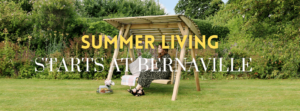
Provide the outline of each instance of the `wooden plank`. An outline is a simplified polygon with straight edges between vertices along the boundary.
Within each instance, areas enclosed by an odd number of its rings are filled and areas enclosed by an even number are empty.
[[[131,29],[150,29],[165,28],[178,28],[178,22],[174,23],[162,23],[148,24],[132,24]],[[181,22],[179,22],[183,25],[181,26],[185,26],[185,24]]]
[[[162,35],[158,32],[156,33],[131,33],[134,35],[153,35],[153,36],[157,35],[161,36]]]
[[[181,22],[183,21],[172,20],[174,21],[168,20],[162,20],[154,21],[150,22],[142,19],[138,19],[134,20],[114,20],[116,21],[123,24],[168,24]]]
[[[171,33],[173,32],[169,33],[167,33],[161,32],[163,33],[157,32],[152,32],[154,33],[147,32],[149,33],[145,32],[140,33],[142,32],[136,32],[138,33],[133,33],[133,35],[151,35],[155,36],[156,35],[161,35],[159,36],[163,35],[167,35],[165,36],[170,35],[168,36],[174,35],[176,38],[176,35],[180,35],[180,33],[173,33],[175,32]]]
[[[129,49],[129,54],[131,59],[132,57],[132,61],[135,61],[134,49]]]
[[[157,31],[157,29],[131,29],[131,31]]]
[[[146,18],[139,18],[146,21],[149,23],[152,23],[152,21]]]
[[[116,28],[118,29],[119,28],[121,24],[115,21],[111,20],[107,21],[105,21],[112,25]]]
[[[132,61],[135,61],[134,48],[129,49],[129,52],[128,52],[130,56],[131,59],[132,57]],[[130,44],[128,44],[127,46],[128,48]],[[132,34],[133,33],[129,34],[132,35]],[[132,30],[131,28],[130,30]]]
[[[164,28],[175,28],[178,26],[174,24],[165,25],[155,24],[140,24],[138,25],[134,25],[133,24],[132,29],[144,29],[148,28],[149,29]]]
[[[197,91],[200,91],[200,87],[199,78],[199,72],[196,72],[196,70],[194,67],[194,74],[196,86]],[[193,57],[196,61],[195,53],[195,49],[194,47],[191,51],[192,59]]]
[[[131,33],[160,33],[158,32],[160,31],[156,30],[151,31],[153,30],[149,31],[131,31]]]
[[[184,30],[182,24],[178,24],[178,28],[180,29],[180,32],[184,32]]]
[[[160,31],[163,33],[179,33],[180,34],[179,30],[164,30],[166,31],[161,30],[159,31],[132,31],[132,33],[160,33]]]
[[[138,32],[151,31],[159,31],[156,29],[131,29],[132,32]],[[177,32],[181,30],[178,29],[178,27],[174,28],[158,28],[162,31],[173,31]]]
[[[176,78],[174,88],[173,90],[172,101],[175,101],[177,97],[179,85],[181,76],[181,67],[179,64],[177,68],[178,69],[176,73]],[[185,52],[186,51],[185,47],[187,43],[187,40],[186,40],[182,48],[181,49],[180,55],[180,59],[179,59],[181,63],[183,63]],[[189,29],[187,28],[184,29],[186,30],[180,30],[184,32],[181,32],[183,36],[186,35],[190,34],[189,33]],[[178,24],[178,27],[183,29],[182,25],[180,24]]]
[[[171,80],[167,79],[156,79],[152,81],[152,83],[165,84],[171,84]]]
[[[126,30],[123,36],[123,37],[127,39],[129,36],[129,35],[131,24],[130,24],[126,26]]]
[[[126,20],[131,19],[145,18],[149,19],[154,18],[172,18],[180,16],[181,15],[162,15],[158,16],[146,16],[132,17],[118,18],[107,19],[103,19],[104,21],[109,20],[125,20],[128,19]]]
[[[107,52],[106,51],[107,57],[107,58],[111,57],[111,55],[112,45],[108,45],[108,49],[106,50]]]
[[[119,29],[121,24],[134,24],[134,27],[131,29],[138,29],[157,28],[177,28],[177,26],[175,25],[170,25],[170,24],[174,23],[183,21],[185,23],[181,26],[185,27],[186,24],[190,29],[197,37],[201,37],[201,33],[197,26],[194,22],[183,15],[165,15],[161,16],[149,16],[133,17],[119,18],[109,19],[105,19],[103,20],[111,24],[115,27]],[[165,26],[159,25],[156,23],[160,23],[169,24],[169,25],[163,25]],[[147,24],[149,25],[144,25]]]
[[[177,17],[179,16],[173,16],[175,17],[169,17],[168,20],[182,20]],[[166,18],[148,18],[146,19],[153,20],[166,20]]]
[[[178,27],[176,28],[160,28],[161,31],[171,31],[169,30],[173,31],[177,31],[176,32],[180,31]]]
[[[160,31],[132,31],[132,33],[136,35],[139,34],[144,34],[151,33],[149,34],[156,33],[160,33]],[[173,33],[180,34],[179,30],[175,31],[176,30],[172,31],[174,30],[166,31],[161,30],[161,33]]]
[[[174,35],[176,38],[176,35],[181,35],[180,33],[174,32],[164,33],[163,31],[162,33],[158,32],[151,32],[153,33],[149,32],[134,32],[136,33],[132,33],[132,35],[154,35],[152,36],[159,35],[159,36],[164,35],[169,36]],[[179,36],[181,37],[183,36]]]
[[[181,20],[152,20],[152,23],[162,23],[175,22],[181,22]]]
[[[128,39],[131,25],[127,25],[126,30],[123,37],[126,39]],[[127,65],[126,64],[126,60],[125,61],[125,65],[126,65],[125,69],[125,75],[128,75],[128,72],[126,71],[126,67],[130,67]],[[127,48],[129,48],[130,44],[127,44]],[[127,53],[129,53],[128,51]],[[130,61],[130,60],[129,59],[129,61]],[[128,62],[128,64],[129,64],[129,63]]]

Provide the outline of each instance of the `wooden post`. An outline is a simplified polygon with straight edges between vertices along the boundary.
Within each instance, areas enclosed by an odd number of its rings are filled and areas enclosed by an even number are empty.
[[[129,49],[130,58],[132,58],[133,62],[135,60],[134,49],[132,48],[133,49]]]
[[[115,66],[114,61],[117,57],[119,52],[120,44],[120,36],[122,36],[124,31],[124,25],[122,25],[121,30],[120,28],[118,39],[116,45],[117,43],[117,48],[115,49],[113,57],[111,62],[110,67],[108,74],[108,76],[106,80],[111,80],[114,68],[114,64]]]
[[[200,91],[199,76],[199,72],[196,72],[196,70],[194,67],[194,74],[196,86],[197,91]],[[192,58],[196,60],[195,53],[195,48],[193,47],[192,51],[191,49]]]
[[[129,53],[130,57],[130,59],[131,57],[133,62],[135,59],[134,51],[133,48],[134,48],[133,46],[131,50],[130,48],[130,44],[128,44],[127,47],[129,48],[129,52],[126,53]],[[125,75],[128,75],[128,72],[125,72]],[[129,68],[129,65],[128,66]]]
[[[174,73],[175,73],[173,69],[173,73],[172,71],[171,75],[172,73],[171,78],[171,83],[173,86],[174,82]],[[175,69],[175,68],[174,67],[174,69]]]
[[[178,65],[176,76],[175,84],[174,86],[172,98],[172,101],[175,101],[177,97],[179,85],[180,83],[181,71],[181,67],[182,66]],[[181,47],[180,58],[180,62],[183,63],[185,52],[186,48],[185,50],[185,47],[188,42],[188,35],[187,38],[187,39],[184,44],[182,48]],[[182,36],[186,35],[190,34],[189,33],[189,30],[187,26],[186,25],[184,30],[182,26],[179,22],[178,25],[178,26],[181,32]]]
[[[124,34],[124,38],[127,39],[128,39],[129,35],[130,37],[129,33],[131,25],[130,23],[128,26],[127,24],[126,30]],[[130,42],[127,46],[127,48],[131,49],[130,48]],[[125,75],[128,75],[128,70],[127,73],[125,68],[125,70]],[[125,64],[127,69],[128,65]],[[127,54],[129,53],[128,51]]]

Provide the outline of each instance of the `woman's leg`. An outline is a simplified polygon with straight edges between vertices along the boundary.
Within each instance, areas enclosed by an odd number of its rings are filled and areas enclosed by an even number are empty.
[[[137,90],[142,90],[142,87],[139,83],[134,90],[133,88],[132,90],[135,94]]]
[[[127,89],[128,92],[136,94],[134,93],[138,92],[136,91],[142,89],[142,85],[139,84],[135,87],[137,88],[131,89]],[[145,73],[141,72],[139,77],[138,81],[145,76]]]
[[[138,84],[140,84],[144,89],[145,87],[149,88],[151,83],[152,83],[153,80],[158,79],[163,79],[162,75],[165,75],[161,73],[163,72],[150,72],[150,70],[147,71],[143,72],[141,72],[141,73],[138,80]]]

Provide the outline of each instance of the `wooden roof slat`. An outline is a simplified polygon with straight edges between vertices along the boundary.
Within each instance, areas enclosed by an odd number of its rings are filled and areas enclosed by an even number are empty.
[[[180,17],[191,30],[197,37],[201,37],[201,33],[199,31],[198,27],[196,27],[193,21],[184,16],[180,16]]]
[[[160,15],[158,16],[145,16],[131,17],[119,18],[105,19],[103,20],[107,22],[110,24],[119,29],[121,25],[126,25],[124,26],[131,24],[131,30],[130,32],[135,35],[138,34],[142,34],[142,35],[147,34],[164,35],[171,34],[178,35],[174,33],[182,34],[180,32],[180,31],[178,24],[179,22],[183,28],[184,27],[187,26],[190,30],[191,31],[190,34],[195,35],[197,35],[199,38],[201,35],[200,30],[199,30],[197,25],[190,19],[187,17],[183,15]],[[184,28],[180,30],[186,30]]]
[[[181,35],[178,33],[161,33],[163,34],[159,33],[134,33],[131,35],[153,35],[153,36],[157,35],[161,37],[162,35],[169,36],[167,35],[172,35],[176,36],[177,35]]]
[[[152,18],[162,18],[160,17],[168,18],[172,18],[173,17],[174,18],[176,16],[177,18],[177,15],[159,15],[161,16],[143,16],[131,17],[119,18],[112,18],[117,20],[118,19],[120,20],[125,19],[131,19],[144,18],[149,18],[147,19]],[[103,19],[106,20],[110,20],[108,19]]]
[[[131,29],[150,29],[153,28],[151,29],[164,28],[177,28],[178,27],[177,24],[133,24],[131,27]]]
[[[132,33],[137,34],[137,33],[141,34],[148,33],[160,33],[162,32],[156,31],[132,31]],[[179,33],[177,31],[179,30],[176,31],[163,31],[162,33]]]
[[[162,31],[179,31],[179,29],[177,28],[158,28]],[[151,31],[152,30],[157,31],[157,29],[130,29],[133,31]]]

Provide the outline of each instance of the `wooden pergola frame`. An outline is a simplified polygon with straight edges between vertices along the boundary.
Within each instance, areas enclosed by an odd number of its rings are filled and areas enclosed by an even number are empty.
[[[162,41],[162,35],[166,35],[165,37],[166,41],[170,41],[171,39],[171,35],[196,35],[197,37],[201,37],[201,35],[200,31],[197,26],[192,20],[187,17],[183,15],[164,15],[160,16],[149,16],[131,17],[121,18],[105,19],[103,20],[112,25],[116,28],[119,29],[119,34],[117,42],[117,47],[114,52],[113,59],[117,58],[120,46],[120,36],[122,36],[126,39],[131,35],[153,35],[156,42],[157,41]],[[173,91],[172,100],[175,101],[177,97],[180,80],[181,74],[181,66],[179,65],[178,64],[177,69],[175,83]],[[185,45],[181,48],[180,57],[180,62],[183,63],[185,52],[186,54],[186,46],[188,43],[188,37],[187,39],[184,44]],[[194,69],[194,73],[197,91],[200,91],[199,76],[198,72]],[[107,80],[111,80],[113,72],[115,65],[114,61],[112,61],[110,65],[110,68],[108,74]],[[132,59],[135,60],[133,49],[129,49],[129,54]],[[194,48],[191,50],[192,58],[196,59],[195,56],[195,50]],[[176,37],[175,36],[175,41],[177,41]],[[182,36],[181,39],[183,38]]]

